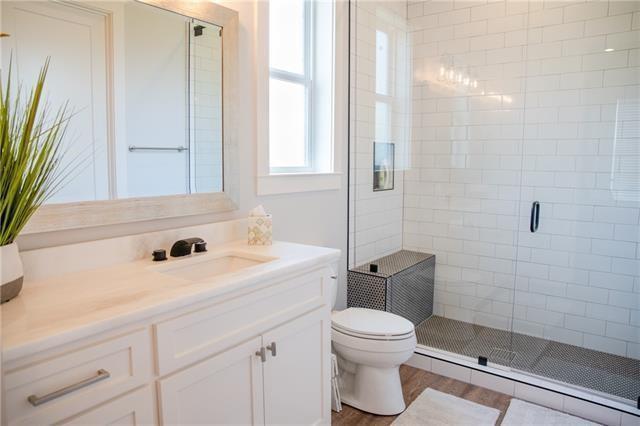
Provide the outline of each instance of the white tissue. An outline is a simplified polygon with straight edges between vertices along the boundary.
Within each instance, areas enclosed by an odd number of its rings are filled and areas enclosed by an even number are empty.
[[[258,217],[267,216],[267,214],[263,206],[261,204],[250,211],[249,216],[252,217]]]

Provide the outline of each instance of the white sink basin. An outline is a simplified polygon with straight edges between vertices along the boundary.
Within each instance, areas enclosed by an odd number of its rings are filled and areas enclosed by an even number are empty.
[[[207,254],[193,255],[184,259],[180,258],[174,260],[169,264],[157,268],[156,271],[163,274],[194,281],[197,281],[239,271],[269,262],[276,258],[258,256],[242,253],[218,253],[216,254]]]

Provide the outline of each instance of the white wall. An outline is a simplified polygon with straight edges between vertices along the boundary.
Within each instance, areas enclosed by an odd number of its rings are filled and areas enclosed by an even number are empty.
[[[622,156],[636,163],[623,167],[632,179],[638,171],[640,131],[621,122],[621,108],[637,108],[640,97],[640,3],[636,1],[548,2],[536,1],[499,1],[495,2],[410,1],[408,9],[413,45],[414,96],[413,153],[416,167],[405,173],[404,246],[437,254],[435,309],[437,315],[515,331],[640,359],[640,202],[637,179],[634,190],[624,194],[610,188],[612,176],[622,169],[614,163],[614,145],[626,140],[631,149]],[[478,88],[450,83],[440,77],[440,68],[453,65],[455,71],[478,81]],[[542,201],[540,230],[533,234],[528,231],[529,210],[533,199]]]
[[[274,213],[274,238],[281,240],[332,247],[343,250],[342,264],[340,270],[340,284],[338,306],[345,306],[346,288],[343,284],[346,276],[347,196],[347,174],[342,175],[342,185],[340,190],[277,195],[260,197],[256,196],[256,93],[255,74],[257,65],[263,67],[268,64],[255,64],[255,42],[259,36],[254,29],[257,1],[235,1],[219,2],[239,12],[240,25],[239,34],[239,78],[241,82],[237,99],[240,104],[239,110],[245,113],[240,118],[240,126],[238,130],[240,163],[240,191],[239,210],[228,213],[178,218],[79,230],[28,235],[19,237],[18,242],[22,250],[118,236],[226,220],[246,216],[249,210],[257,204],[263,204],[269,212]],[[335,141],[337,149],[346,149],[347,121],[336,120],[337,125],[342,127],[342,137]],[[338,59],[343,71],[337,78],[346,86],[347,52],[343,51]],[[346,104],[346,92],[336,98],[336,103]],[[346,25],[346,13],[338,17],[340,25]],[[347,170],[346,155],[342,155],[345,162],[340,169]]]

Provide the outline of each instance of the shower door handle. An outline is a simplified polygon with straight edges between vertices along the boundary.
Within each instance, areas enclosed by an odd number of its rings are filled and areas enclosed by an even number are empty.
[[[532,204],[531,210],[530,221],[530,230],[533,234],[537,231],[539,224],[540,207],[540,203],[538,201],[534,201]]]

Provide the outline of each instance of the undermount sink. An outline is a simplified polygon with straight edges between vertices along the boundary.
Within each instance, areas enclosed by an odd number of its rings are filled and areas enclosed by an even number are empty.
[[[174,260],[168,265],[163,265],[155,270],[163,274],[193,281],[197,281],[225,274],[236,272],[275,260],[275,258],[258,256],[241,253],[224,253],[222,254],[214,254],[194,255],[185,259],[179,258]]]

